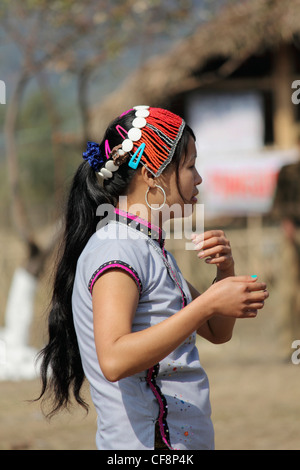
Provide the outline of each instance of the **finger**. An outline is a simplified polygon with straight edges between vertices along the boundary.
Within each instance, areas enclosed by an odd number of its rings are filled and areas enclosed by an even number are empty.
[[[214,244],[218,243],[219,239],[222,243],[224,242],[228,242],[228,241],[223,231],[209,231],[211,232],[206,232],[203,234],[194,238],[193,241],[196,246],[200,244],[201,245],[211,246]]]
[[[248,301],[249,303],[254,302],[262,302],[268,298],[269,296],[269,295],[268,291],[264,290],[261,290],[257,292],[249,292],[248,299]]]
[[[209,249],[201,250],[197,255],[199,258],[204,259],[202,258],[213,257],[223,255],[227,255],[232,252],[230,246],[224,245],[219,245]]]
[[[223,231],[221,230],[209,230],[211,231],[207,231],[200,234],[193,234],[192,241],[196,244],[203,242],[212,238],[213,237],[225,237],[225,235]]]
[[[258,282],[252,283],[254,282],[250,282],[248,283],[247,284],[247,291],[249,292],[260,291],[264,291],[268,288],[267,287],[266,283],[262,282]]]
[[[246,289],[248,292],[259,291],[267,291],[267,286],[265,282],[258,282],[257,279],[258,279],[256,275],[252,275],[254,276],[235,276],[230,279],[234,282],[240,282],[244,284],[245,284]]]
[[[256,275],[239,275],[241,276],[236,276],[231,279],[236,282],[249,283],[257,282],[258,276]]]
[[[258,310],[263,308],[264,307],[264,303],[263,301],[261,302],[256,302],[250,303],[247,307],[246,311],[251,310]]]
[[[215,237],[212,238],[206,241],[200,242],[195,245],[195,250],[206,250],[217,247],[227,247],[230,249],[231,249],[229,241],[224,238],[220,237],[219,238]]]
[[[230,256],[215,256],[217,257],[210,258],[206,258],[205,261],[208,264],[217,265],[217,266],[222,264],[227,261],[232,259],[232,257]]]
[[[248,309],[244,314],[242,318],[255,318],[257,315],[258,314],[257,309]]]

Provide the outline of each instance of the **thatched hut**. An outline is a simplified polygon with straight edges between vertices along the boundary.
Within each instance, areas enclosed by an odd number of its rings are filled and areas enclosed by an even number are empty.
[[[185,97],[193,90],[247,90],[251,89],[260,90],[264,99],[266,142],[282,148],[288,148],[294,145],[297,139],[298,131],[297,126],[300,113],[291,100],[293,81],[300,77],[300,0],[249,0],[235,3],[225,8],[212,20],[202,25],[190,36],[181,41],[165,54],[152,58],[141,67],[133,72],[116,91],[112,93],[91,111],[91,123],[92,135],[97,138],[109,120],[119,113],[137,103],[165,106],[185,114]]]

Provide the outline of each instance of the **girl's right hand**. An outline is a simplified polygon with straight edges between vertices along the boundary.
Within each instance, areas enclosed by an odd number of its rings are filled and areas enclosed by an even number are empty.
[[[264,302],[269,296],[267,289],[266,283],[262,282],[257,282],[257,277],[247,276],[238,276],[234,277],[229,277],[219,281],[212,285],[203,295],[206,295],[213,310],[213,315],[218,315],[237,318],[251,318],[256,316],[259,310],[263,308]]]

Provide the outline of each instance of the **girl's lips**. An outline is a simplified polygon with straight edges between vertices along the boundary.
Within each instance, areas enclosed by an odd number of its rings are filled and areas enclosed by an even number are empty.
[[[192,202],[196,203],[198,200],[196,196],[200,193],[197,191],[198,192],[194,194],[191,200]]]

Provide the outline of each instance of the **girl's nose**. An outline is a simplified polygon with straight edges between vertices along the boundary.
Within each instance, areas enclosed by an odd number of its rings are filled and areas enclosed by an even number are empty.
[[[196,184],[194,185],[200,185],[203,181],[202,177],[201,176],[198,172],[197,170],[196,180]]]

